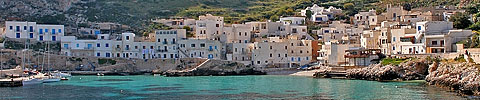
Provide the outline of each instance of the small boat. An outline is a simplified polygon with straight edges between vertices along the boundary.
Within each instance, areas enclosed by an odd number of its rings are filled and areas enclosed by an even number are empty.
[[[69,73],[64,73],[57,71],[53,71],[55,72],[51,73],[51,75],[61,77],[71,77],[71,74]]]
[[[54,82],[58,82],[62,79],[55,77],[51,77],[49,78],[43,79],[43,83],[49,83]]]
[[[64,77],[62,78],[60,79],[62,80],[70,80],[68,78]]]
[[[28,79],[22,80],[22,84],[25,86],[26,85],[30,85],[39,84],[43,83],[43,80],[42,79],[32,78],[30,79]]]
[[[97,76],[104,76],[104,74],[102,73],[97,73]]]

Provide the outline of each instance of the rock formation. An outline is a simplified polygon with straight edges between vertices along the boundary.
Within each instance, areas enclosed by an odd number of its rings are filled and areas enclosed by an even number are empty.
[[[426,80],[429,84],[434,85],[445,87],[448,87],[453,90],[458,90],[461,94],[470,95],[480,95],[480,73],[479,69],[480,65],[477,65],[469,63],[459,63],[455,64],[451,63],[445,63],[441,62],[443,63],[435,63],[431,65],[430,66],[429,70],[428,70],[430,74],[426,76]]]
[[[354,79],[374,80],[378,81],[393,80],[420,80],[425,78],[425,77],[428,73],[428,61],[424,59],[419,59],[421,60],[411,60],[406,62],[399,65],[385,65],[377,64],[371,65],[368,67],[347,70],[347,78]]]

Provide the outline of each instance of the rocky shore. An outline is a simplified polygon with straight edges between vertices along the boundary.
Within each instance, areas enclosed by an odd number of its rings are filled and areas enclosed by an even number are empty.
[[[428,69],[430,61],[423,59],[417,59],[415,60],[411,60],[404,63],[402,63],[398,65],[387,65],[377,64],[371,65],[367,67],[347,70],[347,78],[352,79],[372,80],[379,81],[388,81],[395,80],[399,81],[406,80],[423,80],[428,74]]]
[[[198,67],[193,69],[175,70],[171,70],[163,72],[163,76],[164,75],[168,77],[189,76],[217,76],[238,75],[266,75],[266,72],[256,70],[252,67],[239,63],[230,61],[216,60],[209,60],[202,64]]]
[[[425,80],[428,84],[451,89],[452,90],[457,91],[461,94],[466,95],[480,95],[480,65],[476,65],[471,63],[462,62],[464,63],[448,61],[435,61],[423,59],[417,59],[404,62],[398,65],[385,65],[377,64],[362,68],[354,69],[347,70],[347,78],[352,79],[370,80],[379,81],[395,81],[418,80]]]
[[[467,95],[475,95],[479,96],[480,94],[480,65],[477,65],[469,63],[433,63],[430,67],[428,71],[430,74],[427,75],[425,80],[431,85],[435,85],[437,86],[450,88],[452,90],[457,90],[459,93]]]

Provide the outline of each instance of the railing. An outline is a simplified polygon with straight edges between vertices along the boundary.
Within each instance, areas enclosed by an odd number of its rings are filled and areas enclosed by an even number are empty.
[[[157,52],[168,52],[168,50],[158,49],[157,48]]]

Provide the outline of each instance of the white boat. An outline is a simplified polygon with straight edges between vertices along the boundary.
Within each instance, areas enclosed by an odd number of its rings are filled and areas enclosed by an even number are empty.
[[[25,85],[30,85],[39,84],[43,83],[43,80],[42,79],[32,78],[30,79],[24,79],[22,82],[22,83],[25,87]]]
[[[54,82],[58,82],[62,79],[58,77],[51,77],[43,79],[43,83],[49,83]]]
[[[54,73],[50,73],[54,76],[63,77],[71,77],[71,74],[69,73],[64,73],[57,71],[52,72]]]

